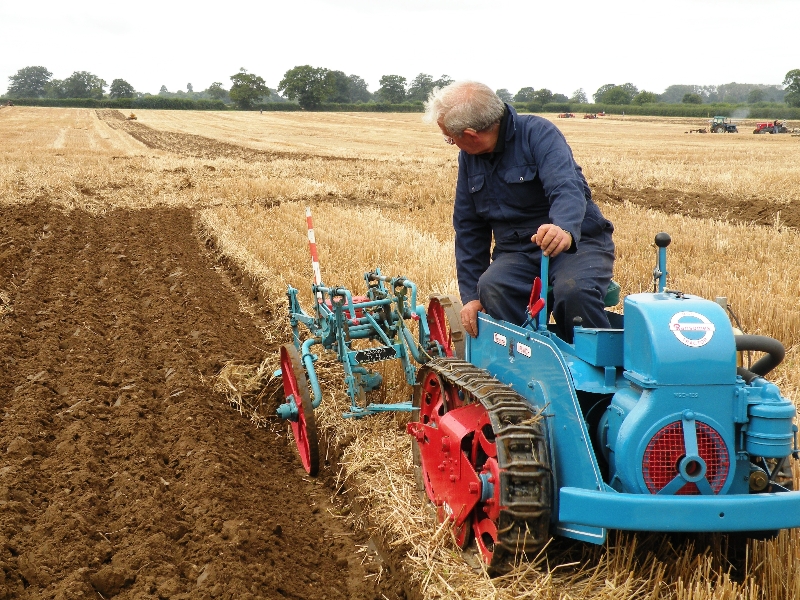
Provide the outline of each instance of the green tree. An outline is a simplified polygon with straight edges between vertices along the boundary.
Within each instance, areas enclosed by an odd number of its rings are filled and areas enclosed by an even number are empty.
[[[62,82],[64,97],[69,98],[89,98],[102,99],[107,83],[102,79],[87,71],[76,71]]]
[[[523,87],[516,93],[513,99],[516,102],[529,102],[533,101],[534,97],[535,91],[533,87]]]
[[[266,85],[264,79],[259,76],[247,72],[245,68],[240,68],[240,71],[230,77],[232,84],[229,94],[230,98],[240,109],[245,110],[252,108],[252,104],[264,95],[269,95],[270,91]]]
[[[209,97],[215,100],[225,100],[228,96],[228,92],[223,87],[221,82],[213,82],[205,92]]]
[[[187,83],[187,93],[192,94],[193,92],[193,87],[191,83]]]
[[[556,93],[554,93],[551,98],[550,102],[557,103],[565,103],[569,102],[569,98],[564,94]]]
[[[348,76],[343,71],[328,71],[326,75],[327,80],[327,86],[329,90],[328,96],[324,100],[328,102],[339,103],[349,103],[351,100],[350,88],[351,82]]]
[[[580,89],[575,90],[572,95],[569,99],[570,102],[574,102],[583,104],[588,103],[588,99],[585,92],[582,88],[578,88]]]
[[[170,93],[165,85],[160,86],[159,95],[167,95]]]
[[[379,79],[380,87],[377,93],[381,101],[393,104],[403,103],[406,98],[406,78],[398,75],[384,75]]]
[[[513,101],[513,97],[507,88],[502,88],[495,91],[496,95],[505,103],[509,103]]]
[[[549,89],[543,88],[534,92],[533,96],[532,101],[543,105],[552,101],[553,97],[553,93]]]
[[[310,65],[301,65],[287,71],[277,87],[290,100],[296,100],[305,109],[313,109],[319,106],[331,93],[329,87],[330,81],[327,77],[327,69],[310,67]]]
[[[702,96],[698,94],[694,93],[687,93],[682,98],[681,102],[685,104],[702,104],[703,102]]]
[[[632,100],[638,93],[638,89],[632,83],[626,83],[622,85],[607,84],[598,89],[594,96],[595,102],[604,104],[621,105],[625,105],[630,104]]]
[[[658,101],[658,97],[656,93],[645,91],[643,90],[633,97],[632,102],[634,104],[641,105],[655,103]]]
[[[615,105],[625,105],[630,104],[632,98],[629,93],[624,90],[621,86],[616,86],[605,93],[602,98],[601,102],[603,103]]]
[[[357,103],[364,103],[369,102],[372,98],[372,94],[369,92],[368,87],[364,79],[356,75],[349,75],[348,77],[350,81],[350,102]]]
[[[421,72],[409,85],[407,93],[407,99],[411,101],[425,101],[434,87],[434,81],[432,76]]]
[[[10,83],[7,92],[7,96],[15,98],[36,98],[44,96],[46,92],[46,87],[52,78],[52,73],[43,66],[30,66],[18,70],[16,74],[9,77]]]
[[[595,103],[599,103],[604,102],[603,99],[604,95],[612,89],[616,87],[616,84],[610,83],[612,84],[606,84],[597,89],[597,91],[593,94],[593,98]]]
[[[126,81],[118,78],[113,80],[109,89],[109,97],[113,99],[120,98],[133,98],[136,94],[133,86]]]
[[[800,107],[800,69],[793,69],[787,73],[783,82],[786,92],[784,100],[789,106],[796,107]]]
[[[454,82],[454,80],[444,73],[440,78],[433,82],[433,88],[442,88],[447,86]]]
[[[637,95],[639,91],[637,87],[631,83],[628,82],[619,86],[629,95],[631,99]]]
[[[748,93],[747,102],[749,104],[755,104],[766,100],[766,92],[759,88],[754,88]]]
[[[66,93],[64,87],[64,80],[53,79],[45,85],[45,98],[66,98]]]
[[[660,96],[660,102],[673,104],[681,102],[685,94],[690,93],[698,94],[706,101],[711,102],[720,100],[718,87],[712,86],[684,85],[670,85]],[[721,89],[727,86],[720,86]]]

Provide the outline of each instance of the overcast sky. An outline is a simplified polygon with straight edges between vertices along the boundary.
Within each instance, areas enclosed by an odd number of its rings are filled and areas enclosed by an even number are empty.
[[[193,2],[156,1],[118,2],[91,0],[2,0],[0,7],[0,93],[7,88],[10,76],[24,66],[43,65],[61,80],[75,71],[89,71],[109,82],[122,77],[141,92],[157,93],[163,84],[170,91],[185,90],[188,82],[199,92],[217,80],[230,88],[230,76],[242,67],[262,77],[273,90],[289,68],[305,64],[360,75],[374,93],[381,75],[396,74],[411,80],[421,72],[479,81],[515,92],[526,85],[568,95],[582,87],[589,97],[603,84],[631,82],[640,89],[660,93],[671,84],[717,85],[728,82],[781,84],[787,71],[800,67],[797,24],[800,20],[800,0],[575,0],[571,2],[524,0],[285,0]]]

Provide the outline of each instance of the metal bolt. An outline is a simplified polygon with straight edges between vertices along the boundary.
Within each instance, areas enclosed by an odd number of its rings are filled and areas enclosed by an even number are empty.
[[[469,485],[469,492],[473,494],[477,494],[480,490],[480,486],[478,483],[474,482],[470,482]]]

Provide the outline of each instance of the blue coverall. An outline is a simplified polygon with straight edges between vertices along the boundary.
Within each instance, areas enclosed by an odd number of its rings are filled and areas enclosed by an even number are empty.
[[[542,224],[553,223],[571,234],[572,246],[551,260],[549,274],[554,300],[552,308],[559,336],[566,341],[572,342],[573,318],[580,316],[584,327],[610,328],[604,307],[604,297],[611,280],[614,260],[613,224],[605,219],[592,199],[589,187],[563,135],[555,125],[545,119],[530,115],[519,115],[507,104],[496,146],[493,153],[471,155],[461,150],[453,216],[457,272],[460,294],[463,304],[478,299],[491,316],[520,325],[524,322],[533,279],[540,274],[541,251],[530,239]]]

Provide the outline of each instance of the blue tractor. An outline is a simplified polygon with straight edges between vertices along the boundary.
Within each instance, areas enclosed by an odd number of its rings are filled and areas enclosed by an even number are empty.
[[[502,572],[520,552],[534,557],[553,534],[601,545],[610,529],[656,532],[749,532],[755,537],[778,529],[800,527],[800,492],[793,491],[790,459],[798,457],[794,406],[766,376],[785,356],[781,343],[766,336],[736,335],[722,304],[666,288],[666,250],[671,238],[663,232],[656,236],[658,254],[653,293],[631,294],[624,299],[624,316],[609,312],[614,329],[591,329],[575,323],[573,344],[564,342],[548,327],[547,292],[541,293],[541,281],[547,282],[548,261],[543,259],[541,280],[534,284],[529,321],[522,328],[480,313],[478,337],[465,336],[456,317],[460,303],[448,296],[434,299],[450,318],[446,333],[437,336],[443,351],[418,368],[409,429],[419,483],[436,507],[441,521],[448,521],[459,545],[465,548],[474,540],[489,571]],[[748,367],[740,366],[742,354],[756,351],[764,356]]]

